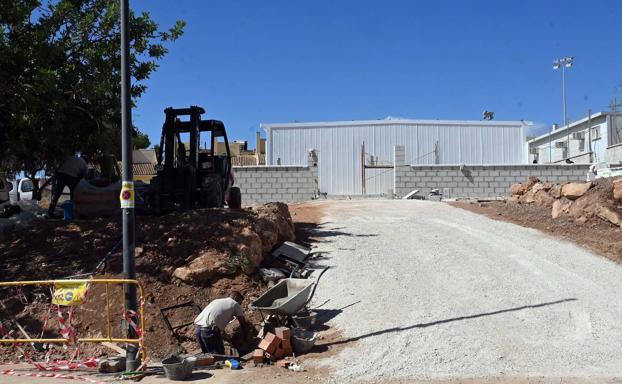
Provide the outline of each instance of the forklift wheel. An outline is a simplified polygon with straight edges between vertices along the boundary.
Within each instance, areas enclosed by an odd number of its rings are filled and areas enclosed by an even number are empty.
[[[241,207],[241,192],[239,188],[237,187],[231,187],[229,193],[229,199],[228,204],[229,208],[236,209],[240,209]]]

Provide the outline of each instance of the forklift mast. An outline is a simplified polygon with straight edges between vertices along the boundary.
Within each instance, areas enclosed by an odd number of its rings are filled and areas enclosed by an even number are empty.
[[[164,110],[166,116],[162,131],[159,150],[157,154],[158,192],[158,201],[163,197],[166,201],[183,203],[183,208],[190,209],[198,204],[199,199],[212,187],[216,189],[220,200],[224,199],[224,191],[227,187],[231,169],[231,157],[228,140],[224,124],[217,120],[202,120],[200,116],[206,112],[202,107],[193,106],[176,109],[169,107]],[[201,139],[201,132],[210,133],[210,146],[208,150],[202,152],[200,147]],[[215,149],[218,138],[223,138],[226,156],[217,156]],[[181,138],[183,133],[189,133],[189,148],[186,148]],[[189,119],[181,120],[188,115]],[[214,186],[209,184],[219,184]]]

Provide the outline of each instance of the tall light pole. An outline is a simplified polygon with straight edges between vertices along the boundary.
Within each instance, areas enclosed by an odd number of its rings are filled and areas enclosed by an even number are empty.
[[[133,179],[131,100],[130,87],[130,62],[129,31],[129,0],[121,0],[120,8],[121,20],[120,32],[121,36],[121,102],[122,124],[122,189],[120,198],[122,211],[123,253],[123,271],[125,279],[136,279],[135,264],[135,220]],[[125,284],[125,311],[137,312],[136,286],[132,284]],[[135,371],[139,365],[136,346],[132,344],[126,344],[126,371]],[[135,337],[135,331],[126,323],[130,336]]]
[[[567,111],[565,79],[565,69],[573,66],[574,57],[564,57],[566,58],[555,59],[553,65],[553,69],[556,70],[561,68],[562,72],[562,83],[563,105],[563,118],[564,126],[567,128],[568,122],[567,119]],[[567,130],[567,136],[568,134],[567,143],[567,157],[570,157],[570,132],[568,128]]]

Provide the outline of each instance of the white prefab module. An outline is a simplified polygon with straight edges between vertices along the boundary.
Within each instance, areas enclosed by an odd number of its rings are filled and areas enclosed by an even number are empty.
[[[320,122],[310,123],[261,124],[267,136],[266,160],[268,165],[291,165],[306,164],[308,149],[316,149],[319,157],[319,191],[331,195],[358,195],[363,193],[363,159],[369,167],[365,167],[365,195],[377,195],[390,193],[393,183],[393,152],[396,145],[405,145],[407,164],[514,164],[527,162],[526,129],[532,123],[521,121],[485,121],[387,119],[385,120]],[[364,144],[364,157],[361,151]]]

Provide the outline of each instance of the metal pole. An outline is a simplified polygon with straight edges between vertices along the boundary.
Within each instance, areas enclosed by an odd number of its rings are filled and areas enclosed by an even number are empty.
[[[121,0],[120,8],[121,16],[121,92],[122,126],[122,155],[123,181],[124,185],[131,186],[131,197],[133,203],[133,194],[132,143],[131,99],[130,88],[130,58],[129,35],[129,0]],[[132,202],[129,207],[125,206],[122,210],[123,250],[123,271],[125,279],[135,279],[136,275],[135,268],[135,214]],[[141,363],[137,357],[137,349],[135,345],[126,344],[126,371],[135,371]],[[130,284],[125,284],[125,311],[131,310],[137,313],[136,285]],[[134,337],[134,330],[127,324],[129,334]]]
[[[552,124],[550,129],[549,127],[549,163],[550,165],[553,161],[553,126]]]
[[[567,105],[566,101],[565,78],[565,64],[563,64],[562,67],[562,81],[563,103],[563,113],[564,125],[567,131],[567,152],[566,157],[569,158],[570,156],[570,131],[568,126],[567,117]]]
[[[592,145],[591,126],[591,109],[589,109],[588,112],[588,140],[589,156],[589,160],[590,164],[594,162],[594,158],[592,150]]]
[[[366,195],[366,187],[365,156],[365,145],[364,141],[361,147],[361,181],[362,195]]]

